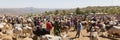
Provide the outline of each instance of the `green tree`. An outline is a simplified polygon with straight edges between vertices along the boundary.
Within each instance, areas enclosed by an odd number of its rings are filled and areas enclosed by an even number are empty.
[[[58,15],[59,13],[59,11],[57,9],[55,12],[55,15]]]
[[[77,8],[76,10],[76,14],[80,14],[80,8]]]
[[[66,15],[70,13],[66,10],[61,10],[63,11],[63,15]]]

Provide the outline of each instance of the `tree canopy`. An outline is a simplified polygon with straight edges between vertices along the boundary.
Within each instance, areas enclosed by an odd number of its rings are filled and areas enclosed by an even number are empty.
[[[83,14],[81,15],[86,14],[95,13],[93,14],[97,13],[101,13],[105,14],[103,13],[112,14],[120,14],[120,6],[98,6],[90,7],[91,6],[84,8],[80,8],[70,9],[58,10],[47,12],[48,15],[52,14],[56,15],[60,14],[58,15],[69,15],[71,13],[79,15]]]

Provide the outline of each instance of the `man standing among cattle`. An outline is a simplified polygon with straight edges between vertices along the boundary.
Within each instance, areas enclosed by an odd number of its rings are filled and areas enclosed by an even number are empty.
[[[49,32],[49,34],[52,28],[52,25],[50,21],[49,20],[46,24],[46,28]]]
[[[60,32],[61,26],[60,21],[57,17],[57,19],[55,19],[54,31],[54,34],[58,36],[60,36]]]
[[[75,37],[79,38],[81,30],[82,30],[82,25],[81,20],[79,20],[77,26],[77,32]]]

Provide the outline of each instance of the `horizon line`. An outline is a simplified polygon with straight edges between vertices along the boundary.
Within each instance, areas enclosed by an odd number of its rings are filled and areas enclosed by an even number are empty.
[[[57,7],[53,8],[45,8],[48,9],[70,9],[77,8],[81,8],[92,7],[110,7],[108,6],[87,6],[83,7],[77,7],[65,8],[55,8]],[[40,8],[38,7],[0,7],[1,8],[7,8],[5,9],[10,8]]]

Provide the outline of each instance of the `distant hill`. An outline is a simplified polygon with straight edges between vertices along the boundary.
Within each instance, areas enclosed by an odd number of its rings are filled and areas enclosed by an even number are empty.
[[[16,15],[23,14],[32,14],[30,13],[35,14],[39,14],[44,13],[46,15],[54,14],[55,15],[68,15],[72,13],[75,14],[76,13],[76,9],[78,8],[71,8],[66,9],[54,8],[35,8],[31,7],[28,7],[24,8],[0,8],[0,15],[4,14],[8,14],[8,15],[12,14]],[[120,6],[90,6],[83,8],[79,8],[81,10],[77,10],[81,13],[79,14],[84,14],[97,13],[101,13],[114,14],[120,14]],[[45,12],[48,11],[50,12]]]
[[[79,15],[80,14],[120,14],[120,6],[87,6],[89,7],[81,8],[77,8],[69,9],[65,10],[67,9],[63,10],[58,10],[50,12],[48,12],[44,15],[68,15],[72,13],[75,14]],[[78,11],[78,9],[79,9],[79,10]],[[76,12],[77,12],[77,13],[76,14]]]
[[[46,11],[53,11],[58,9],[56,9],[44,8],[35,8],[31,7],[28,7],[24,8],[0,8],[0,14],[12,14],[16,15],[20,14],[24,14],[37,13],[42,13]]]

